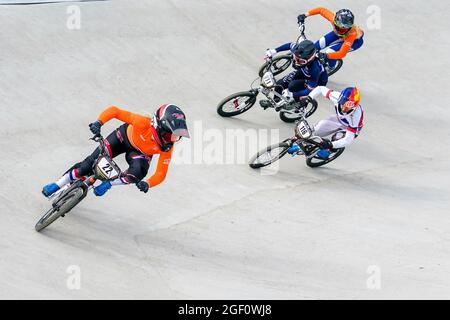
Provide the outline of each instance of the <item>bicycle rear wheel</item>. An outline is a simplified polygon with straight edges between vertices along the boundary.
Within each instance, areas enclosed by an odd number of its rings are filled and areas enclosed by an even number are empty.
[[[308,166],[313,168],[322,166],[334,160],[338,157],[344,152],[345,148],[340,148],[338,149],[332,150],[330,155],[328,158],[324,159],[319,157],[315,155],[316,156],[307,159],[306,162]]]
[[[330,68],[327,64],[326,69],[328,76],[330,76],[334,74],[338,71],[340,70],[340,69],[343,65],[343,60],[341,59],[337,60],[336,59],[336,63],[334,67],[332,68]]]

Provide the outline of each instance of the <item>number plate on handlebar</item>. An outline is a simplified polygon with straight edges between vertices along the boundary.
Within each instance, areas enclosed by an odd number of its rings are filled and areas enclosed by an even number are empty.
[[[297,126],[295,132],[296,130],[296,133],[300,138],[307,139],[312,136],[312,131],[309,125],[306,121],[300,121]]]
[[[105,179],[110,180],[116,179],[119,175],[119,173],[105,157],[101,157],[103,158],[100,158],[96,166],[97,172],[100,175]]]
[[[265,73],[262,78],[262,83],[264,86],[269,88],[274,86],[275,85],[275,81],[274,77],[272,73],[268,71],[268,72]]]

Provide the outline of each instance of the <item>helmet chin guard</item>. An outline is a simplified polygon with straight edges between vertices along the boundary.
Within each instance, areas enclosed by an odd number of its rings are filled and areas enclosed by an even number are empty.
[[[157,111],[156,111],[152,120],[152,124],[156,131],[158,137],[161,150],[166,152],[170,150],[176,141],[180,140],[182,136],[183,137],[190,138],[189,132],[187,127],[185,114],[178,106],[171,104],[166,104],[159,107]]]

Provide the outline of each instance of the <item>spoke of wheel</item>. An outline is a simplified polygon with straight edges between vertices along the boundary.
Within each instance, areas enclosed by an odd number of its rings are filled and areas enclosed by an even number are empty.
[[[277,157],[280,153],[282,151],[279,151],[280,148],[276,148],[266,152],[259,156],[258,159],[259,163],[265,163],[269,162],[273,159]],[[263,158],[267,158],[261,162],[260,159]],[[276,150],[277,150],[278,152],[275,152],[273,155],[272,152]]]

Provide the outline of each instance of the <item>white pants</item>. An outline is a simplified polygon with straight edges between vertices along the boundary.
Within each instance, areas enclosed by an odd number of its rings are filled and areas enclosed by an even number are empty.
[[[342,148],[347,146],[353,141],[356,136],[354,133],[348,131],[345,126],[341,124],[336,115],[332,115],[327,118],[318,122],[314,127],[315,135],[324,138],[329,135],[340,132],[334,136],[332,140],[333,148]]]
[[[329,117],[320,121],[314,126],[315,134],[320,137],[325,137],[339,131],[344,131],[345,127],[340,123],[336,115],[330,115]]]

